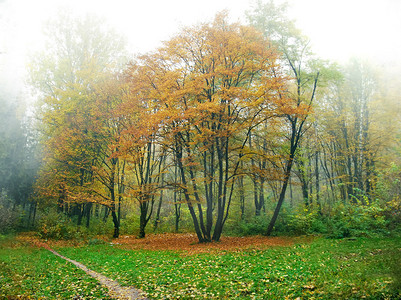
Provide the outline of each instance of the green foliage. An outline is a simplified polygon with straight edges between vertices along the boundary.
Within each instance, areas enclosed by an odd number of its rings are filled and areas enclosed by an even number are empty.
[[[24,216],[25,216],[23,209],[18,205],[13,208],[13,204],[11,199],[4,193],[0,192],[0,233],[4,233],[15,232],[19,230],[23,227]]]
[[[106,244],[106,241],[105,241],[101,239],[95,238],[91,238],[90,240],[89,238],[88,245],[99,245]]]
[[[385,201],[390,201],[399,197],[401,190],[400,186],[401,176],[401,167],[394,163],[392,163],[388,168],[384,170],[378,175],[376,187],[376,193],[379,198]]]
[[[169,251],[131,251],[122,249],[115,245],[98,245],[79,248],[65,248],[60,250],[64,255],[84,263],[90,268],[118,281],[124,285],[135,286],[147,292],[152,299],[190,299],[282,299],[286,298],[293,299],[299,297],[303,299],[359,299],[363,298],[374,299],[396,299],[400,297],[401,290],[396,288],[396,284],[399,280],[393,266],[401,261],[401,254],[398,249],[401,239],[397,238],[378,238],[374,239],[358,238],[354,240],[337,240],[319,239],[309,244],[298,244],[291,247],[278,247],[265,250],[250,250],[238,252],[207,253],[188,256]]]
[[[40,238],[47,239],[65,240],[76,239],[80,240],[87,239],[93,237],[97,235],[109,235],[113,230],[113,226],[112,221],[110,218],[105,222],[101,220],[93,218],[89,228],[85,226],[77,226],[75,220],[70,218],[64,214],[60,213],[53,209],[49,209],[43,216],[41,216],[37,230],[37,233]]]
[[[239,223],[239,230],[238,235],[246,235],[244,236],[253,235],[263,235],[266,231],[266,229],[268,225],[268,217],[264,215],[260,215],[262,216],[255,216],[248,221],[244,220]]]
[[[74,226],[71,220],[69,219],[63,214],[58,213],[54,210],[49,210],[45,215],[41,217],[38,228],[37,233],[40,238],[47,239],[58,239],[56,240],[65,239],[72,239],[74,236],[73,232],[75,232],[78,230]],[[80,236],[75,236],[78,238]]]
[[[19,243],[14,240],[13,243],[0,241],[0,299],[111,299],[107,293],[107,289],[99,285],[97,281],[82,271],[71,264],[57,257],[48,251],[43,249],[35,249]]]
[[[357,204],[339,204],[335,206],[329,217],[327,217],[328,228],[328,232],[329,237],[340,238],[352,236],[366,236],[378,234],[385,234],[387,231],[388,221],[384,215],[384,209],[379,202],[375,201],[365,205]]]
[[[285,203],[276,223],[274,235],[293,235],[316,234],[322,234],[330,238],[337,238],[367,236],[377,236],[386,235],[395,230],[401,228],[401,205],[399,201],[392,201],[384,204],[379,201],[374,201],[370,202],[367,198],[362,197],[362,201],[355,197],[356,203],[337,203],[334,207],[327,211],[320,209],[315,204],[308,207],[301,205],[296,208],[291,208]],[[260,235],[265,234],[271,215],[262,215],[260,216],[249,216],[243,220],[239,220],[227,226],[227,230],[224,234],[237,236]]]
[[[387,222],[388,220],[389,229],[394,230],[400,230],[401,228],[401,202],[399,198],[398,197],[386,203],[384,209],[383,213],[386,218]]]
[[[391,228],[394,224],[389,216],[389,212],[394,210],[392,204],[383,205],[377,200],[367,204],[361,204],[359,199],[357,203],[337,203],[329,212],[320,211],[317,206],[311,206],[307,208],[300,206],[291,213],[286,208],[282,212],[275,228],[277,234],[293,235],[308,234],[323,234],[331,238],[337,238],[381,235],[388,234]]]
[[[125,217],[126,218],[121,219],[121,225],[120,234],[123,235],[137,235],[139,231],[139,214],[136,214],[132,213]]]
[[[302,234],[325,233],[327,230],[327,225],[325,221],[321,216],[317,208],[313,206],[306,208],[304,206],[300,206],[293,215],[288,215],[287,218],[288,229],[291,234]]]

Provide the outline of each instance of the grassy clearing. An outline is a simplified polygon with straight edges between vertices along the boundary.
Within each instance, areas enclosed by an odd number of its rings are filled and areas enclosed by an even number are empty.
[[[182,298],[211,299],[294,299],[298,297],[305,299],[401,299],[400,277],[401,255],[401,238],[381,238],[373,239],[359,238],[355,240],[335,240],[319,239],[309,244],[300,244],[290,247],[279,247],[266,250],[249,250],[241,252],[223,252],[219,254],[199,254],[187,256],[179,252],[167,251],[147,251],[143,250],[131,251],[107,244],[88,246],[80,248],[67,248],[59,249],[64,255],[81,262],[98,272],[117,280],[124,285],[132,285],[147,292],[150,297],[156,299]]]
[[[114,245],[104,243],[79,247],[64,247],[57,250],[68,257],[84,263],[90,268],[123,284],[143,289],[151,298],[158,299],[286,299],[364,299],[401,299],[401,237],[369,239],[365,238],[336,240],[318,239],[311,243],[303,243],[288,247],[277,247],[266,250],[253,250],[187,255],[183,252],[173,251],[126,250]],[[7,241],[0,241],[0,299],[32,298],[37,299],[69,299],[80,296],[84,299],[109,299],[105,290],[93,279],[77,268],[43,249],[37,249],[11,239]]]
[[[107,294],[107,290],[99,285],[96,280],[86,274],[82,271],[71,264],[54,255],[47,250],[34,248],[19,242],[14,241],[10,239],[0,241],[0,299],[110,299]]]

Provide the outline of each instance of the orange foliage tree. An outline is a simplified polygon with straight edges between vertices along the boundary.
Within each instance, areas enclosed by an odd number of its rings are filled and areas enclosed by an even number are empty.
[[[257,31],[249,27],[227,23],[227,14],[223,13],[216,16],[214,22],[184,29],[180,35],[172,39],[156,52],[142,57],[128,69],[131,97],[126,106],[137,106],[140,102],[147,111],[142,119],[157,138],[159,145],[169,149],[179,167],[180,179],[180,187],[192,218],[195,230],[200,242],[216,241],[220,239],[224,224],[228,217],[234,189],[240,168],[240,163],[246,154],[244,150],[251,130],[269,119],[277,116],[277,109],[285,103],[285,88],[286,80],[277,64],[277,53]]]

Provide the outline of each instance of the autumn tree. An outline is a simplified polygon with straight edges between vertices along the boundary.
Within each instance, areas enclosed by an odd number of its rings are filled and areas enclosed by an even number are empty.
[[[251,28],[228,23],[226,14],[219,14],[212,23],[186,29],[177,37],[170,40],[155,53],[143,57],[130,71],[135,93],[153,112],[151,119],[152,125],[157,135],[163,137],[162,143],[170,148],[176,159],[179,171],[181,188],[200,242],[216,241],[220,239],[224,224],[227,219],[240,164],[250,131],[267,119],[275,117],[276,108],[285,102],[284,77],[280,76],[280,69],[276,63],[277,54],[264,38]],[[146,122],[151,122],[149,117]]]
[[[142,100],[135,92],[142,92],[142,87],[136,91],[134,87],[136,77],[128,75],[126,80],[131,86],[131,92],[129,88],[124,101],[119,109],[123,123],[124,128],[119,143],[119,156],[124,158],[127,162],[127,172],[129,172],[129,176],[127,176],[127,187],[126,194],[135,199],[139,205],[140,216],[139,217],[139,238],[145,238],[145,230],[154,210],[154,206],[158,193],[162,193],[161,181],[164,171],[165,150],[158,142],[156,134],[157,129],[153,127],[149,120],[155,111],[149,109],[147,102]]]
[[[330,85],[329,90],[322,102],[322,107],[319,122],[321,126],[322,144],[325,157],[324,166],[325,173],[331,178],[333,193],[345,202],[364,202],[375,194],[375,183],[377,179],[378,171],[385,161],[389,161],[386,156],[394,140],[396,124],[388,120],[395,120],[394,116],[398,113],[394,106],[388,104],[389,100],[385,95],[384,81],[379,80],[379,74],[370,63],[353,58],[347,65],[342,68],[342,78]],[[390,112],[389,107],[393,107]]]
[[[301,34],[295,27],[294,22],[285,17],[286,9],[286,5],[276,6],[272,0],[265,4],[260,1],[258,1],[252,11],[248,13],[248,18],[252,26],[260,30],[278,49],[281,54],[280,60],[285,64],[288,75],[293,78],[293,83],[290,91],[291,95],[281,107],[281,113],[286,122],[284,129],[287,133],[288,144],[287,149],[283,163],[283,178],[279,198],[274,212],[272,218],[266,231],[266,235],[270,235],[273,229],[283,203],[290,178],[295,156],[305,131],[309,128],[307,120],[312,111],[312,104],[315,98],[319,76],[319,72],[311,52],[308,39]]]
[[[38,181],[38,188],[42,195],[57,200],[60,208],[71,212],[71,205],[77,213],[79,223],[86,205],[86,211],[90,211],[91,196],[86,186],[93,184],[94,169],[99,161],[96,147],[98,142],[103,140],[97,138],[91,130],[97,114],[93,112],[95,96],[95,86],[101,83],[110,73],[115,71],[122,59],[123,47],[123,41],[111,31],[104,27],[102,20],[89,16],[78,20],[62,14],[47,26],[47,38],[46,51],[34,57],[31,64],[31,82],[41,95],[41,100],[39,104],[39,113],[41,120],[42,141],[44,146],[45,159],[41,175]]]

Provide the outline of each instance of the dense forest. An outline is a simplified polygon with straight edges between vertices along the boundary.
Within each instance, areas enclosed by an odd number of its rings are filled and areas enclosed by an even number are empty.
[[[393,65],[380,64],[357,57],[342,65],[319,58],[313,52],[310,42],[287,16],[285,6],[259,2],[246,15],[246,24],[230,22],[228,12],[217,13],[213,21],[183,28],[178,34],[150,53],[133,55],[128,52],[123,38],[116,32],[106,27],[102,19],[92,16],[76,18],[63,13],[49,21],[46,27],[47,42],[45,50],[33,56],[29,65],[29,84],[37,100],[34,106],[25,105],[24,99],[0,86],[0,233],[34,230],[43,238],[70,239],[101,233],[116,237],[122,234],[134,234],[141,238],[148,232],[195,232],[199,242],[219,241],[222,235],[281,235],[318,233],[335,238],[389,233],[400,228],[401,220],[400,182],[401,178],[401,141],[400,80]]]

